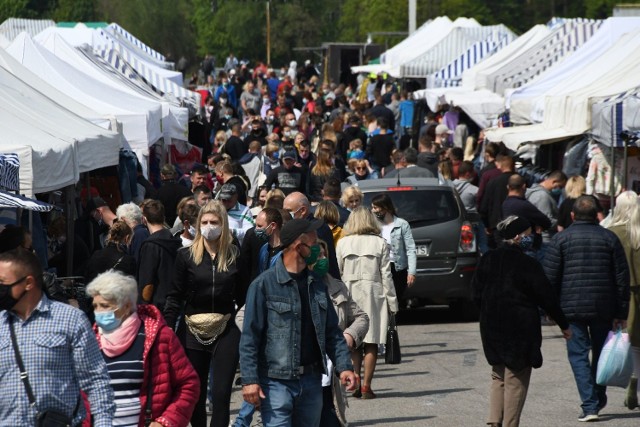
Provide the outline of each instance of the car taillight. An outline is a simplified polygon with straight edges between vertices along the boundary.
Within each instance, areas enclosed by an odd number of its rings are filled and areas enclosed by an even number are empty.
[[[467,253],[476,251],[476,243],[474,231],[471,223],[464,221],[461,227],[460,236],[460,242],[459,246],[460,252]]]

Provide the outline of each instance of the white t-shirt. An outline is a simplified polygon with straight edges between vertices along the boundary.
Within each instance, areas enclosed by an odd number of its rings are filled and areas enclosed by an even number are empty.
[[[390,251],[390,261],[395,264],[395,261],[396,255],[391,244],[391,232],[393,228],[393,222],[391,223],[382,225],[382,233],[381,231],[382,236],[389,245]]]

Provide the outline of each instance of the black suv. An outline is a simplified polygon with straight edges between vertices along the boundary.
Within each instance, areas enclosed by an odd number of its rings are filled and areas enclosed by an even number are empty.
[[[456,191],[451,183],[442,183],[436,178],[394,178],[359,181],[358,186],[364,194],[363,204],[369,208],[374,195],[386,193],[392,200],[398,215],[410,224],[415,242],[417,255],[417,270],[416,281],[413,287],[407,289],[404,297],[425,304],[446,304],[466,317],[473,317],[476,311],[472,303],[470,282],[476,268],[478,255],[476,247],[476,239],[472,223],[475,219],[465,209]]]

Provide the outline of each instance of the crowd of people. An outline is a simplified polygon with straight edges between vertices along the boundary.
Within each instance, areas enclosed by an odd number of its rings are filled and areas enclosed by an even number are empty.
[[[473,225],[481,259],[472,286],[479,306],[482,341],[492,372],[489,425],[518,426],[532,369],[542,365],[540,322],[556,321],[567,340],[570,361],[582,401],[581,421],[595,420],[606,403],[605,389],[594,382],[594,369],[607,332],[629,320],[636,370],[628,390],[627,407],[637,407],[637,378],[640,367],[637,283],[635,273],[640,249],[638,196],[629,191],[620,196],[610,232],[597,224],[603,215],[597,198],[585,195],[584,179],[553,171],[531,186],[514,169],[514,155],[501,145],[484,141],[481,133],[471,136],[462,111],[452,108],[428,116],[416,127],[413,100],[385,75],[363,76],[357,88],[321,82],[312,63],[279,72],[258,65],[253,72],[231,55],[220,72],[209,66],[203,74],[208,95],[203,108],[202,163],[194,163],[185,174],[169,163],[161,167],[159,188],[142,182],[143,202],[111,206],[101,197],[86,197],[70,243],[62,220],[49,226],[50,266],[85,278],[90,306],[82,313],[55,299],[32,247],[30,233],[19,227],[7,227],[0,235],[0,337],[0,348],[14,348],[0,353],[0,401],[16,403],[0,406],[0,419],[11,425],[32,425],[37,417],[60,417],[74,425],[90,419],[95,426],[205,426],[210,415],[212,426],[249,426],[258,408],[264,425],[345,426],[345,391],[360,399],[376,399],[373,384],[379,346],[384,343],[391,318],[405,304],[404,291],[416,283],[417,255],[410,227],[387,194],[376,194],[367,207],[357,181],[399,176],[437,179],[455,187],[467,211],[478,215]],[[244,403],[237,418],[231,421],[229,405],[239,365]],[[65,246],[74,245],[74,272],[66,271]],[[566,185],[564,202],[557,202]]]

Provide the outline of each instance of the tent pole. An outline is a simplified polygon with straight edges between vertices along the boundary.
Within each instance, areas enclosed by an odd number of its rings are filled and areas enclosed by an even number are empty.
[[[64,206],[66,221],[66,232],[67,238],[66,243],[66,262],[67,276],[73,276],[73,266],[74,244],[73,246],[74,238],[74,217],[73,213],[74,203],[74,193],[75,187],[71,185],[64,188]]]
[[[624,152],[623,157],[624,161],[623,166],[623,188],[628,191],[628,186],[627,188],[628,182],[628,138],[623,138],[624,144]]]
[[[610,212],[612,211],[615,205],[615,153],[616,143],[617,139],[615,133],[615,125],[616,121],[615,112],[615,108],[612,108],[611,113],[612,134],[611,137],[611,162],[610,166],[611,170],[610,195]]]

